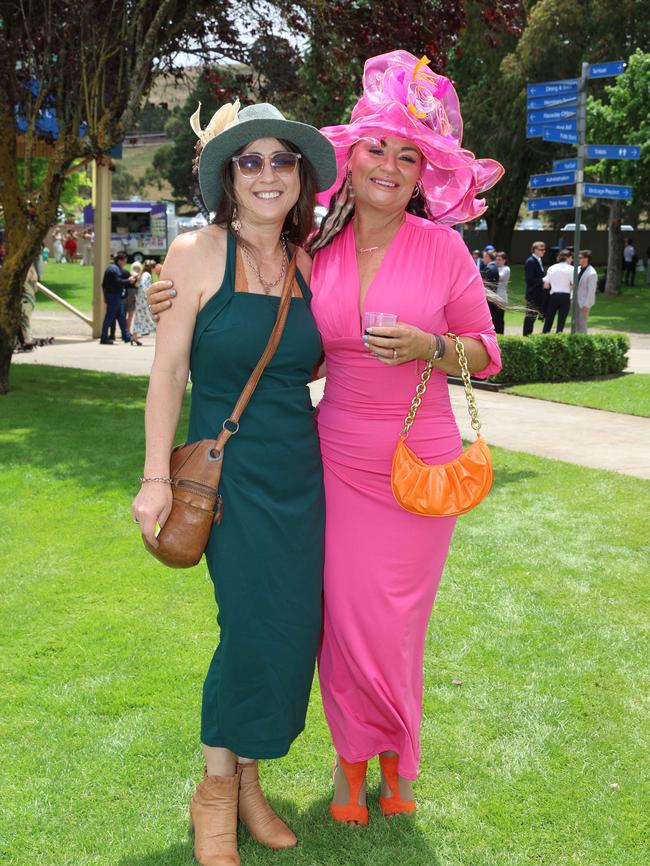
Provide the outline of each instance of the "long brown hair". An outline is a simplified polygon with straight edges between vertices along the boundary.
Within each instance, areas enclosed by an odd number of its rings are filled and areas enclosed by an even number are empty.
[[[278,140],[289,151],[302,154],[298,166],[300,185],[300,192],[298,200],[285,219],[282,229],[282,233],[288,241],[302,247],[313,229],[315,196],[317,185],[314,169],[306,156],[296,147],[289,142]],[[222,194],[212,222],[226,229],[230,227],[237,202],[234,184],[234,163],[229,159],[224,163],[221,174]],[[235,156],[245,152],[245,146],[232,155]]]

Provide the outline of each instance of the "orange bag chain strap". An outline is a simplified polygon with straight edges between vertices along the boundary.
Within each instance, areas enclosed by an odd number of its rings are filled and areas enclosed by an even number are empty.
[[[445,335],[454,340],[463,382],[472,429],[476,432],[477,436],[480,435],[481,424],[478,417],[478,410],[471,381],[466,354],[463,343],[456,334],[449,332]],[[427,361],[409,411],[405,419],[402,434],[405,439],[413,424],[432,373],[433,361]]]

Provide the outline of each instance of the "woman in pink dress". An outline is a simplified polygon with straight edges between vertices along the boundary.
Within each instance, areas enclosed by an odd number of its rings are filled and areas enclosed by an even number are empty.
[[[324,468],[326,503],[326,536],[323,637],[319,658],[319,673],[324,709],[338,756],[331,813],[335,820],[368,823],[364,780],[368,759],[379,754],[382,773],[381,811],[387,815],[416,809],[410,782],[417,777],[420,754],[423,655],[426,630],[456,518],[428,518],[405,511],[394,500],[390,482],[392,454],[426,360],[436,358],[433,373],[409,438],[409,445],[426,463],[446,463],[462,453],[461,439],[450,405],[446,374],[459,372],[455,346],[447,331],[460,335],[473,375],[486,377],[500,370],[500,356],[481,278],[464,241],[449,225],[476,218],[486,207],[475,195],[495,183],[504,171],[497,162],[478,159],[460,147],[462,126],[456,93],[448,79],[426,70],[426,62],[400,50],[367,61],[364,71],[364,94],[353,111],[350,125],[322,129],[336,149],[340,172],[329,213],[310,248],[316,252],[312,274],[313,312],[323,340],[327,369],[325,394],[318,408],[318,424]],[[398,315],[397,326],[373,328],[364,340],[363,315],[370,310]]]
[[[454,343],[445,333],[459,334],[473,375],[486,377],[500,370],[499,350],[480,275],[460,235],[450,226],[477,218],[486,208],[478,195],[499,180],[504,169],[493,160],[479,160],[461,147],[462,125],[456,93],[449,80],[427,70],[427,63],[402,50],[368,60],[364,70],[364,92],[347,125],[322,129],[336,149],[339,173],[336,184],[322,198],[332,206],[310,248],[315,254],[312,276],[312,310],[322,337],[327,367],[325,394],[317,410],[325,479],[326,519],[323,634],[318,662],[324,709],[337,753],[334,798],[330,808],[334,820],[368,823],[364,779],[369,758],[379,755],[382,773],[381,811],[387,815],[416,809],[411,786],[419,768],[423,652],[427,626],[455,524],[455,518],[427,518],[402,510],[393,497],[390,480],[392,456],[426,359],[434,360],[434,370],[409,438],[409,446],[427,463],[446,463],[461,454],[462,442],[450,405],[446,375],[459,372]],[[364,336],[364,314],[371,311],[397,314],[396,327],[376,327]],[[171,304],[166,288],[148,296],[156,314]]]

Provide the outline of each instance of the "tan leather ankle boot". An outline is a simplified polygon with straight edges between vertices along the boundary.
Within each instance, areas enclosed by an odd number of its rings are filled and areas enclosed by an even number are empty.
[[[271,808],[266,800],[259,783],[258,764],[256,760],[255,762],[239,764],[238,769],[241,773],[241,780],[239,790],[239,817],[253,837],[260,843],[273,849],[280,849],[296,847],[297,839],[295,835],[275,813]]]
[[[234,776],[204,776],[191,799],[190,808],[191,823],[195,834],[194,857],[201,866],[241,866],[237,848],[237,831],[238,797],[241,773],[239,768]]]

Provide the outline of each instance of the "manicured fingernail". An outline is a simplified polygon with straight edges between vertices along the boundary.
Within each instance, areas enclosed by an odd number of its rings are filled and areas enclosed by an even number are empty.
[[[176,290],[172,289],[171,291],[170,289],[170,297],[175,298],[177,294]]]
[[[171,307],[171,301],[167,301],[169,302],[166,302],[166,306],[169,307]]]
[[[363,335],[362,340],[363,338],[364,343],[368,344],[368,339],[369,339],[367,335]]]
[[[374,329],[371,327],[366,329],[366,333],[371,335],[374,334]]]

